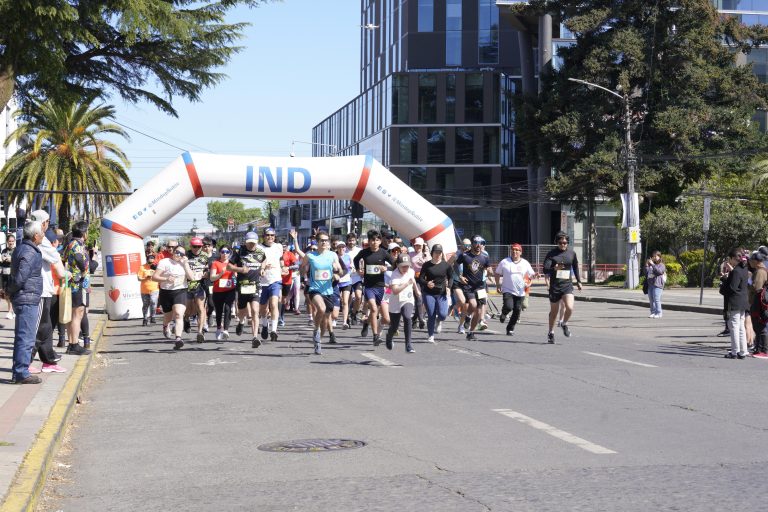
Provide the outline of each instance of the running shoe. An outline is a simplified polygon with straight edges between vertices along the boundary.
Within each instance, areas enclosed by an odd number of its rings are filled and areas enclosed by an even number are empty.
[[[236,334],[237,336],[241,336],[243,332],[244,323],[243,322],[239,322],[236,327]]]
[[[84,348],[78,344],[69,344],[66,351],[66,354],[71,355],[87,355],[91,353],[91,351]]]
[[[737,358],[741,360],[746,358],[747,356],[747,354],[741,353],[737,353]]]
[[[278,339],[278,334],[274,331],[273,331],[269,333],[270,339],[272,342],[276,342]]]
[[[184,320],[183,329],[185,333],[190,333],[191,331],[191,324],[189,320],[187,319]]]
[[[265,340],[267,339],[269,335],[269,331],[267,326],[265,325],[264,324],[261,328],[261,330],[260,334],[262,339]]]
[[[223,330],[222,333],[222,338],[225,340],[229,340],[229,334],[227,330]]]
[[[764,359],[768,359],[768,354],[767,354],[764,352],[758,352],[753,354],[753,357],[756,358]]]
[[[252,339],[252,348],[259,348],[261,344],[261,343],[257,336],[256,338],[255,335]]]
[[[470,331],[466,336],[466,340],[470,341],[472,340],[476,340],[476,337],[473,331]]]
[[[406,347],[406,352],[409,353],[415,353],[415,350],[411,344],[407,344]]]
[[[467,330],[470,326],[471,321],[471,317],[466,317],[463,323],[463,327]]]
[[[548,343],[550,344],[554,344],[555,342],[555,336],[554,332],[550,332],[548,335]]]
[[[726,329],[716,335],[719,337],[725,337],[730,335],[730,333],[729,329]]]
[[[442,332],[442,328],[443,322],[438,320],[436,328],[436,333],[440,334]]]
[[[198,333],[196,339],[197,343],[203,343],[205,339],[205,337],[203,333]]]
[[[13,383],[16,384],[39,384],[43,381],[42,380],[41,378],[35,375],[29,375],[29,376],[23,379],[19,380],[14,380]]]
[[[181,337],[176,337],[175,343],[174,346],[174,350],[180,350],[184,345],[184,343]]]
[[[427,338],[427,342],[430,343],[435,343],[435,339],[434,336],[430,336]]]
[[[557,327],[561,327],[561,320],[557,320]]]
[[[510,327],[507,327],[506,332],[507,335],[510,336],[514,334],[515,330],[514,326]]]
[[[54,364],[47,364],[43,363],[41,371],[44,373],[64,373],[68,370],[58,365]]]
[[[457,332],[457,333],[461,334],[465,334],[466,333],[464,325],[459,325]]]
[[[334,332],[330,332],[332,333],[329,333],[329,343],[331,344],[335,344],[337,343],[336,336]]]
[[[507,316],[508,315],[504,314],[500,316],[500,322],[503,323],[506,321]]]
[[[151,325],[152,324],[156,324],[156,319],[154,317],[150,317],[149,321]]]
[[[217,341],[221,341],[223,337],[222,332],[221,330],[217,330],[216,333],[215,338]]]
[[[369,326],[367,321],[363,321],[363,326],[361,330],[361,337],[367,337],[369,330]]]
[[[348,323],[344,323],[342,327],[343,330],[349,330],[351,327],[350,323],[346,322]]]
[[[736,355],[730,352],[727,352],[724,357],[728,359],[736,359]]]
[[[388,333],[386,336],[386,347],[388,350],[392,350],[393,348],[393,338]]]
[[[381,344],[381,338],[379,334],[374,334],[373,337],[373,344],[375,348]]]
[[[163,327],[163,334],[166,339],[170,339],[172,338],[171,334],[170,327],[171,326],[167,325]]]
[[[148,324],[149,323],[147,318],[143,318],[142,325],[143,326],[147,326]]]
[[[566,324],[562,323],[561,326],[565,337],[570,337],[571,335],[569,327]]]
[[[322,355],[321,345],[320,342],[315,342],[314,347],[314,354],[317,355]]]
[[[487,329],[488,328],[487,324],[483,321],[481,321],[478,326],[478,330],[482,331]]]
[[[42,370],[40,369],[42,368],[34,367],[30,365],[28,368],[29,373],[32,374],[40,374]]]
[[[285,323],[284,320],[280,319],[278,322],[278,327],[285,327]]]
[[[203,332],[207,333],[208,331],[209,333],[209,327],[207,323],[203,325]]]
[[[418,323],[419,329],[424,329],[425,325],[425,322],[421,319],[419,319]]]

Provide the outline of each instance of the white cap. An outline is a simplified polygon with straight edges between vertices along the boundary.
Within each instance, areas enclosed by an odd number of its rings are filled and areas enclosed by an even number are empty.
[[[400,246],[396,243],[393,242],[388,245],[388,250],[390,250],[390,251],[394,249],[400,249]]]
[[[49,214],[44,210],[36,210],[30,213],[30,220],[42,223],[49,220],[50,218]]]
[[[424,241],[421,237],[417,237],[413,242],[413,245],[424,245]]]

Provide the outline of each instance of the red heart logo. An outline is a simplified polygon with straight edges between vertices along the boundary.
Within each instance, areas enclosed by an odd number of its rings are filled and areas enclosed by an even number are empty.
[[[117,301],[120,295],[120,291],[121,290],[112,288],[109,293],[109,297],[111,298],[113,302]]]

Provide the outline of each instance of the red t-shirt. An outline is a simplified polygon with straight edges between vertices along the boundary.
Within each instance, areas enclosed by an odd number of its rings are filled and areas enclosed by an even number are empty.
[[[235,287],[235,282],[233,272],[229,271],[224,271],[220,277],[213,282],[213,292],[223,292],[233,290]],[[223,262],[219,260],[213,262],[211,266],[212,270],[212,273],[217,275],[226,269],[228,262]]]
[[[283,260],[285,267],[290,267],[296,264],[298,260],[297,256],[293,252],[286,250],[283,255]],[[282,285],[291,285],[294,271],[290,269],[288,269],[287,273],[282,275]]]

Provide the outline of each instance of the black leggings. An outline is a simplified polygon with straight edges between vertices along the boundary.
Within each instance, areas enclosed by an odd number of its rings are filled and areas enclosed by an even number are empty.
[[[212,295],[215,312],[217,329],[222,329],[222,313],[223,315],[223,330],[228,330],[230,326],[232,305],[235,298],[235,289],[229,291],[215,292]]]
[[[388,331],[388,337],[391,339],[395,334],[399,326],[401,315],[403,319],[405,340],[410,345],[412,334],[412,326],[414,305],[409,303],[401,305],[401,309],[397,312],[390,311],[390,323]]]
[[[510,293],[503,293],[503,300],[502,315],[506,315],[512,312],[512,315],[506,329],[514,328],[519,319],[523,301],[525,296],[517,296]]]

